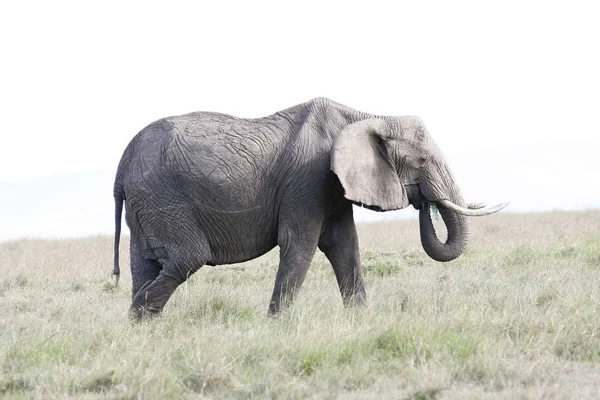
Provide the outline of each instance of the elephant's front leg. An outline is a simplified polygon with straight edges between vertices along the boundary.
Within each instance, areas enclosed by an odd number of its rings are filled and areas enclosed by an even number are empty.
[[[312,227],[294,225],[290,226],[285,225],[279,229],[278,239],[280,248],[280,262],[276,277],[274,290],[272,296],[269,307],[269,314],[277,314],[285,304],[293,300],[304,280],[313,258],[316,251],[320,228],[317,226]]]
[[[355,304],[360,305],[364,304],[366,300],[366,295],[361,266],[357,233],[353,217],[352,203],[348,202],[341,207],[339,211],[326,221],[325,228],[319,240],[319,248],[326,256],[332,265],[340,290],[343,301],[345,305]]]

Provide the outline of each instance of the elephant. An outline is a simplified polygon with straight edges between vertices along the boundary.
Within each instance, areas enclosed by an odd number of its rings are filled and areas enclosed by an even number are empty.
[[[114,186],[115,212],[114,276],[119,277],[119,248],[123,203],[126,211],[125,220],[130,229],[130,266],[133,280],[130,314],[134,320],[158,314],[179,285],[202,266],[238,263],[257,258],[279,245],[281,256],[267,313],[276,315],[299,291],[318,247],[332,265],[344,305],[363,304],[366,300],[365,284],[362,276],[358,237],[353,214],[353,204],[377,211],[398,210],[411,205],[419,211],[420,235],[423,249],[432,259],[443,262],[455,259],[465,250],[470,233],[469,216],[488,215],[502,209],[507,203],[485,208],[480,204],[466,204],[444,157],[420,118],[415,116],[379,116],[358,111],[326,98],[316,98],[266,117],[251,119],[211,112],[197,112],[160,119],[141,130],[126,147],[118,166]],[[447,228],[447,239],[444,244],[437,238],[429,211],[436,206]]]

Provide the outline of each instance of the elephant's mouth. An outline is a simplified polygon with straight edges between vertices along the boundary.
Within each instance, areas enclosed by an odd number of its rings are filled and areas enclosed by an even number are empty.
[[[417,210],[420,210],[424,201],[429,201],[422,194],[419,188],[419,184],[409,184],[404,186],[406,191],[409,203],[411,205]]]

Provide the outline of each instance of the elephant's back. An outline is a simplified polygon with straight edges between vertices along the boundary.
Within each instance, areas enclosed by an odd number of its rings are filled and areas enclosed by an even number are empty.
[[[165,154],[171,162],[168,164],[184,176],[190,173],[196,178],[203,177],[207,185],[233,189],[237,188],[247,191],[249,186],[262,187],[277,168],[278,161],[285,148],[286,134],[275,124],[270,125],[260,120],[242,119],[223,114],[201,112],[184,115],[170,120],[173,124]]]
[[[159,120],[148,126],[132,140],[130,158],[124,178],[124,186],[130,197],[136,192],[147,198],[161,195],[166,192],[196,208],[196,213],[217,215],[222,213],[252,219],[257,215],[275,206],[275,189],[279,184],[280,175],[277,171],[282,168],[278,163],[285,146],[283,142],[284,136],[275,126],[270,126],[258,120],[246,120],[223,114],[199,112]]]

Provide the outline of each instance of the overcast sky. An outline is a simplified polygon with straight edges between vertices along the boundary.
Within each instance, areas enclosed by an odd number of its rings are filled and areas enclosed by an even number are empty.
[[[68,171],[107,168],[115,169],[123,150],[131,138],[147,124],[162,117],[201,110],[218,111],[244,117],[261,117],[318,96],[325,96],[359,110],[378,114],[422,116],[435,140],[451,160],[479,149],[497,148],[509,161],[511,152],[535,143],[570,143],[575,150],[552,162],[585,173],[578,148],[600,148],[600,62],[599,58],[600,14],[593,2],[475,1],[405,2],[303,1],[299,2],[229,1],[194,2],[74,1],[1,2],[0,9],[0,90],[1,134],[0,181],[18,182]],[[500,162],[485,167],[500,174],[505,166]]]

